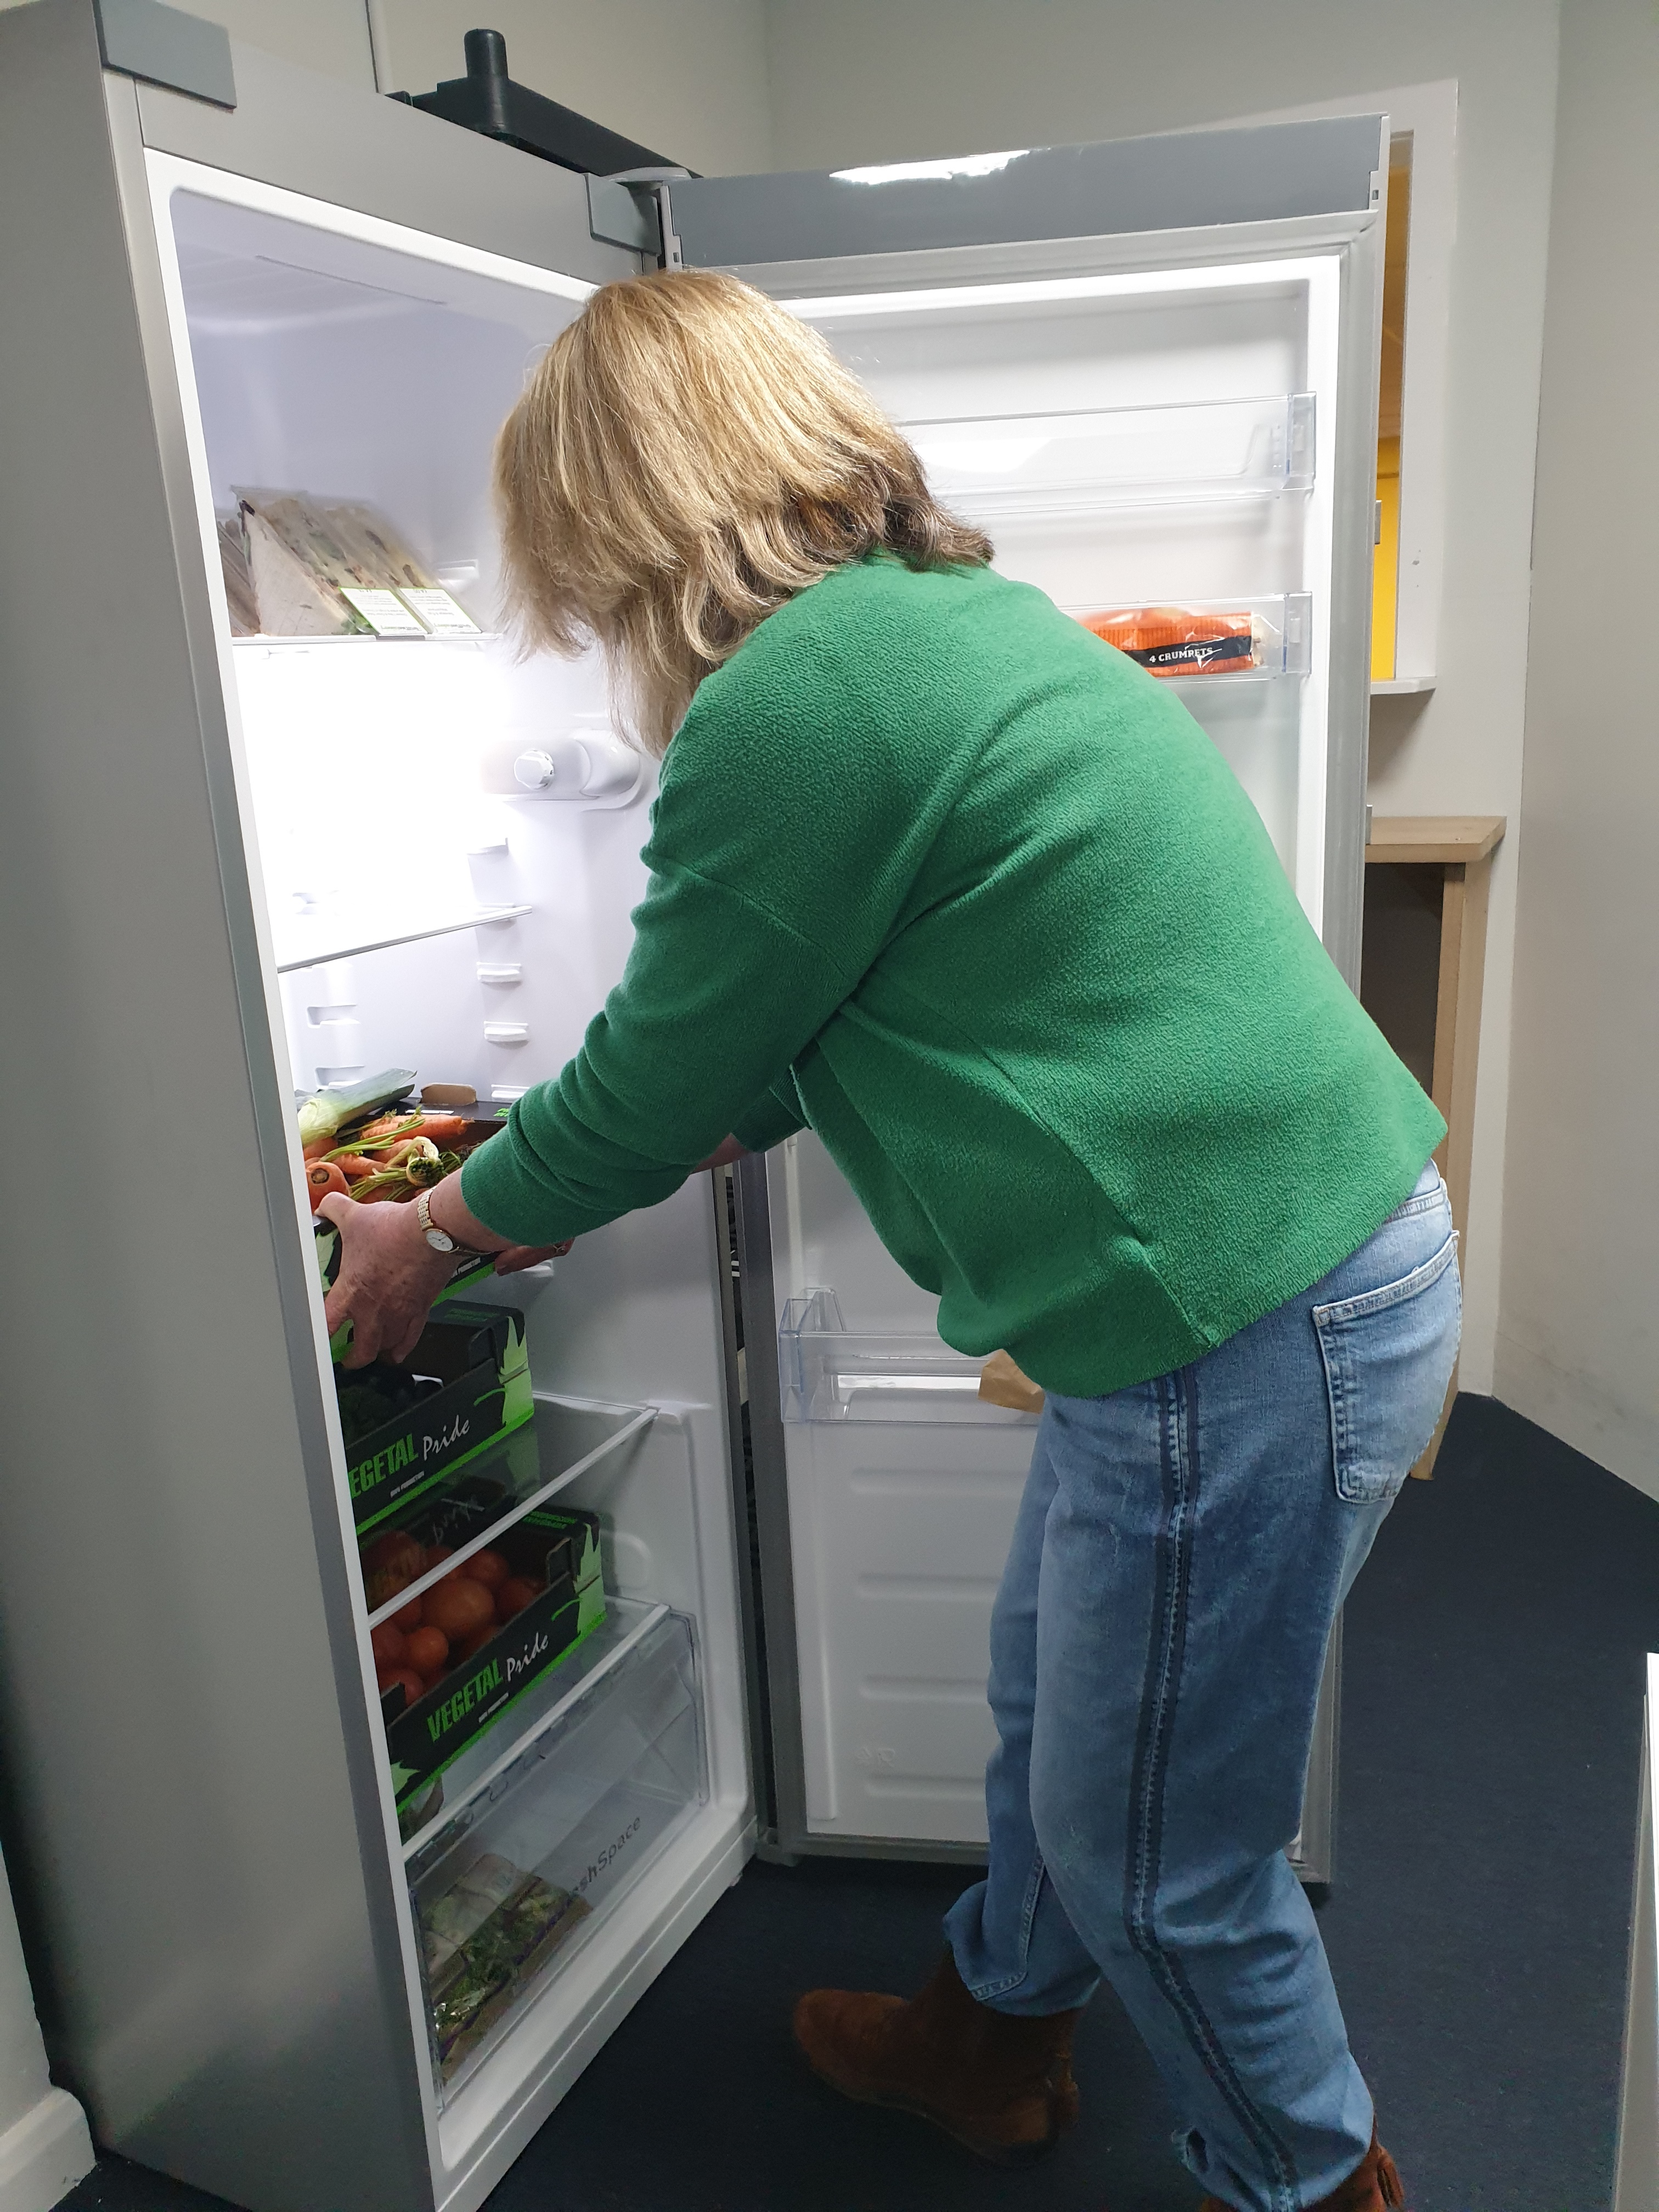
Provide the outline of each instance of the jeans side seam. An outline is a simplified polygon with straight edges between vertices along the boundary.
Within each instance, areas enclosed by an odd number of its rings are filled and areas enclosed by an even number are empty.
[[[1031,1935],[1047,1869],[1040,1850],[1034,1852],[1022,1908],[1018,1943],[1018,1971],[995,1982],[973,1984],[971,1992],[980,2002],[989,2002],[1018,1989],[1027,1978]]]
[[[1165,1513],[1157,1540],[1152,1621],[1132,1773],[1123,1912],[1129,1941],[1179,2021],[1200,2064],[1254,2148],[1275,2176],[1271,2185],[1277,2212],[1297,2212],[1299,2195],[1294,2160],[1238,2077],[1177,1955],[1169,1954],[1156,1929],[1156,1903],[1160,1870],[1164,1801],[1185,1645],[1199,1472],[1196,1382],[1189,1368],[1162,1380],[1158,1387]]]

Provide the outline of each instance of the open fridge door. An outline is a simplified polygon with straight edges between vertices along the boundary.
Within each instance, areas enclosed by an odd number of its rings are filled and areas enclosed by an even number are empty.
[[[1260,811],[1305,909],[1348,981],[1358,983],[1385,120],[1369,117],[787,177],[676,180],[655,188],[667,262],[729,269],[766,289],[821,331],[912,439],[939,493],[992,535],[1000,570],[1034,585],[1172,685],[1219,748]],[[744,1289],[748,1411],[770,1691],[771,1844],[781,1851],[979,1852],[985,1840],[981,1770],[994,1737],[984,1697],[989,1613],[1030,1452],[1036,1417],[981,1400],[979,1367],[937,1338],[934,1304],[890,1262],[822,1145],[805,1133],[734,1177]],[[1306,1878],[1329,1878],[1338,1651],[1332,1649],[1297,1856]]]
[[[475,1094],[460,1118],[497,1127],[513,1099],[563,1066],[626,961],[653,774],[612,731],[598,659],[522,661],[498,634],[488,487],[490,441],[538,352],[578,311],[592,285],[154,151],[148,162],[179,365],[204,546],[218,556],[215,600],[271,1018],[298,1097],[402,1067]],[[390,1491],[353,1415],[362,1381],[339,1389],[341,1526],[368,1632],[404,1644],[372,1652],[364,1689],[380,1709],[411,2007],[431,2063],[423,2079],[438,2202],[475,2202],[641,1981],[741,1866],[750,1816],[714,1223],[705,1177],[521,1276],[467,1281],[453,1308],[468,1320],[502,1312],[526,1369],[479,1418],[498,1437],[445,1460],[447,1431],[422,1438],[445,1471]],[[447,1624],[467,1586],[497,1589],[498,1617],[457,1642]],[[577,1514],[568,1598],[547,1559]],[[423,1667],[434,1623],[452,1641],[443,1672]]]

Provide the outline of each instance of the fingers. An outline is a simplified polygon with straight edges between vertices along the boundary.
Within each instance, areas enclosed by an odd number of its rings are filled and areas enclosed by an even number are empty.
[[[340,1363],[344,1369],[356,1370],[372,1363],[379,1355],[380,1333],[378,1326],[374,1321],[360,1322],[354,1320],[352,1340]]]
[[[494,1263],[495,1272],[499,1275],[509,1275],[538,1265],[550,1259],[564,1256],[572,1248],[574,1239],[568,1239],[559,1243],[544,1247],[511,1246],[497,1254]]]
[[[417,1315],[385,1355],[395,1363],[401,1364],[408,1359],[426,1328],[430,1314],[424,1311]]]

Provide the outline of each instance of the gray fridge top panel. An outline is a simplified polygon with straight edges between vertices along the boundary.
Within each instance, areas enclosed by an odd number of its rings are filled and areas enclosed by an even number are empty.
[[[569,172],[389,99],[286,64],[252,46],[232,41],[238,105],[232,112],[147,82],[137,87],[143,139],[149,147],[534,265],[599,283],[638,270],[640,256],[596,242],[590,233],[585,180]]]
[[[921,162],[884,169],[690,179],[671,186],[672,219],[687,266],[727,267],[866,253],[1186,229],[1366,211],[1374,205],[1382,118],[1366,115],[1219,131],[1179,133],[975,158],[956,165]]]

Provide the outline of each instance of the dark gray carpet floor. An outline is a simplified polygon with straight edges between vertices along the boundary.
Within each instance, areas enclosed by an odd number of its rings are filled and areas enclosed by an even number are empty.
[[[1609,2205],[1646,1650],[1659,1648],[1659,1506],[1498,1406],[1461,1401],[1433,1483],[1408,1485],[1352,1597],[1347,1617],[1337,1884],[1320,1915],[1356,2046],[1416,2212],[1601,2212]],[[820,1981],[905,1988],[929,1971],[957,1876],[934,1869],[821,1863],[751,1869],[633,2013],[491,2198],[487,2212],[1190,2212],[1197,2194],[1172,2159],[1159,2086],[1120,2010],[1103,1995],[1084,2023],[1077,2056],[1086,2117],[1053,2160],[1021,2174],[984,2168],[905,2118],[844,2106],[804,2074],[787,2037],[793,1995]],[[75,2212],[217,2212],[214,2200],[110,2159],[66,2201]]]

